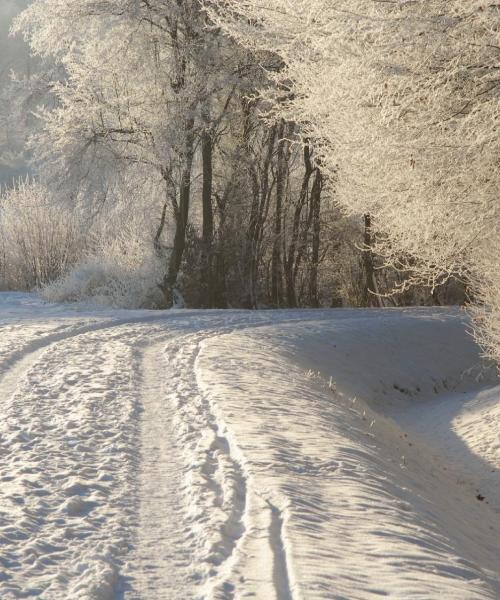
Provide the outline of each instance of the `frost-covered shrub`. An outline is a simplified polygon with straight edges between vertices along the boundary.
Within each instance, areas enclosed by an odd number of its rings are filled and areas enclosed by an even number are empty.
[[[497,266],[500,249],[500,241],[492,244],[487,241],[484,245],[486,246],[480,254],[476,271],[479,275],[473,275],[470,289],[474,330],[474,334],[477,341],[483,349],[485,356],[500,365],[500,271]]]
[[[162,295],[159,286],[166,257],[157,258],[153,244],[156,222],[138,201],[135,189],[124,186],[112,192],[119,195],[111,210],[103,206],[92,211],[84,211],[78,201],[71,203],[63,202],[39,182],[20,182],[15,188],[6,192],[0,199],[0,289],[30,290],[41,287],[43,296],[50,301],[84,301],[126,308],[161,307]]]
[[[73,211],[57,202],[53,196],[42,184],[35,182],[20,182],[16,187],[6,192],[0,199],[0,285],[5,289],[14,289],[27,290],[39,287],[53,281],[63,275],[76,261],[81,252],[83,241],[80,228],[79,220]]]
[[[161,261],[156,257],[151,240],[145,240],[133,235],[133,231],[126,229],[120,236],[109,240],[101,239],[94,242],[94,249],[83,258],[70,272],[60,279],[44,287],[42,294],[49,302],[88,302],[120,308],[156,308],[161,307],[163,299],[158,283],[161,279]]]

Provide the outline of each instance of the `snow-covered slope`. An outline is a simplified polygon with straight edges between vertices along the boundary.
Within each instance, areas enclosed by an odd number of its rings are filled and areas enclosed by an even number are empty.
[[[500,390],[487,391],[489,401],[470,414],[472,394],[455,393],[436,401],[442,388],[468,388],[475,383],[462,374],[478,359],[457,318],[447,314],[412,313],[360,314],[320,321],[270,327],[230,335],[205,343],[198,361],[198,375],[245,471],[248,504],[259,508],[248,512],[245,535],[237,549],[237,566],[226,576],[236,588],[240,577],[262,583],[262,573],[246,557],[267,554],[269,590],[279,582],[284,595],[260,591],[257,597],[338,598],[499,598],[499,485],[494,469],[500,466],[497,422]],[[262,531],[262,513],[267,509],[267,540]]]
[[[482,369],[462,312],[439,309],[245,312],[233,311],[130,312],[44,305],[33,296],[0,295],[1,346],[0,351],[0,598],[166,600],[205,598],[309,599],[438,598],[471,600],[500,598],[500,465],[499,440],[500,392],[493,373]]]

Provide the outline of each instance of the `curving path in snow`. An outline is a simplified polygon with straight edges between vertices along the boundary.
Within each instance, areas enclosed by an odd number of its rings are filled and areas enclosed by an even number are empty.
[[[466,321],[458,311],[420,309],[373,311],[176,311],[161,313],[44,305],[33,296],[0,293],[0,599],[170,600],[255,598],[259,600],[364,599],[377,598],[475,600],[500,598],[500,391],[493,376],[480,366],[476,348],[465,332]]]

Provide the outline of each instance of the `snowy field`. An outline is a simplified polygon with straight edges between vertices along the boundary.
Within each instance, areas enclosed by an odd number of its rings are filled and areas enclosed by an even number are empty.
[[[341,599],[500,599],[500,390],[492,372],[481,367],[478,351],[466,332],[467,322],[461,311],[440,309],[246,312],[242,311],[116,311],[79,306],[46,305],[32,295],[0,294],[0,411],[0,600],[39,598],[46,600],[169,600],[254,598],[258,600]]]

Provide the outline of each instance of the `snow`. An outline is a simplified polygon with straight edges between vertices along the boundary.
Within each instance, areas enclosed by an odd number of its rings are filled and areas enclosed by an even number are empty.
[[[467,332],[467,318],[461,311],[448,309],[292,311],[122,311],[79,305],[50,305],[32,295],[0,294],[1,347],[0,352],[0,598],[146,600],[251,597],[264,600],[343,598],[364,600],[373,598],[474,600],[500,598],[500,437],[500,390],[494,371],[481,364],[478,350]]]

